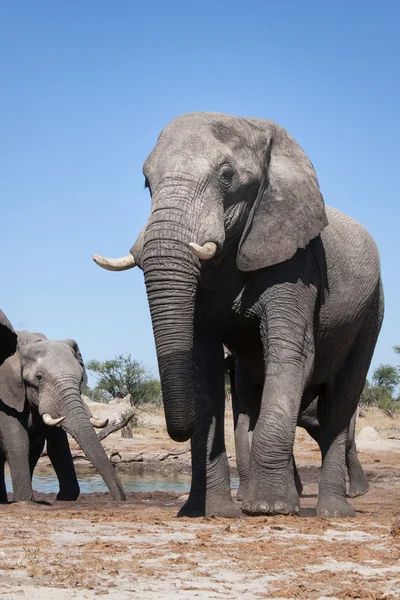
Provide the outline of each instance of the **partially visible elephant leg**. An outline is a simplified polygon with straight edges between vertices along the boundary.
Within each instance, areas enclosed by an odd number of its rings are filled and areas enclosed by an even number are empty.
[[[348,430],[346,452],[346,463],[349,479],[349,491],[347,495],[350,497],[354,497],[365,494],[368,491],[369,487],[363,468],[358,458],[355,441],[355,433],[356,411],[353,416]],[[304,414],[299,418],[299,425],[306,429],[308,433],[316,442],[319,446],[322,453],[321,442],[321,433],[317,417],[317,402],[313,402]]]
[[[5,474],[4,470],[5,464],[5,457],[1,450],[0,451],[0,503],[7,503],[8,501],[7,492],[5,482]]]
[[[251,446],[251,440],[255,425],[257,421],[261,404],[262,388],[253,383],[250,377],[240,361],[237,361],[236,371],[231,376],[231,390],[234,421],[235,447],[236,451],[236,460],[239,477],[239,487],[237,493],[237,500],[241,501],[247,486],[249,475],[249,466]]]
[[[13,490],[13,499],[15,502],[22,501],[33,501],[33,496],[29,458],[29,437],[27,427],[17,418],[0,410],[0,431],[2,432],[3,442],[11,475]],[[20,418],[23,419],[24,415]]]
[[[377,290],[369,308],[358,335],[340,372],[334,381],[329,384],[318,404],[318,419],[321,430],[321,444],[323,461],[321,474],[317,507],[317,516],[338,517],[355,516],[355,511],[346,499],[346,453],[349,438],[354,439],[353,421],[372,357],[381,324],[380,314],[383,300],[381,287],[377,286]]]
[[[250,447],[249,434],[249,426],[250,420],[249,415],[243,413],[239,413],[236,420],[234,432],[236,457],[236,462],[239,478],[239,484],[236,497],[237,501],[242,501],[244,491],[247,486],[249,474]]]
[[[222,343],[215,337],[196,324],[194,336],[194,358],[197,369],[196,392],[196,416],[194,432],[191,439],[192,459],[192,479],[189,497],[177,516],[193,517],[204,516],[237,517],[241,516],[241,510],[232,500],[230,489],[229,465],[226,453],[224,437],[225,380],[224,373],[224,360]]]
[[[347,441],[346,456],[346,461],[349,479],[349,489],[348,496],[352,498],[363,495],[368,491],[369,487],[366,476],[357,454],[355,439],[355,434],[356,412],[355,412],[350,423]]]
[[[66,432],[62,429],[57,427],[46,427],[47,450],[48,454],[56,473],[59,483],[60,489],[56,500],[63,501],[75,501],[78,497],[80,493],[80,489],[75,470]]]
[[[317,515],[324,517],[351,517],[356,515],[352,506],[346,501],[346,450],[348,431],[352,413],[357,400],[355,391],[350,391],[346,394],[347,398],[343,398],[343,390],[349,387],[343,373],[336,381],[331,383],[326,394],[321,395],[318,405],[318,414],[321,430],[322,467],[319,486],[319,493],[317,505]]]
[[[303,491],[303,487],[299,473],[297,467],[294,456],[293,457],[293,468],[295,484],[298,494],[300,497]]]
[[[44,448],[44,436],[40,436],[39,438],[34,439],[30,438],[29,461],[31,476],[32,477],[35,468]]]

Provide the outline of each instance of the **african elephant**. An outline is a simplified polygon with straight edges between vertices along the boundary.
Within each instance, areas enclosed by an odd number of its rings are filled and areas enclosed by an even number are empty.
[[[232,502],[224,437],[224,344],[240,359],[255,384],[263,387],[260,412],[252,439],[248,482],[241,509],[249,515],[298,514],[301,506],[295,485],[292,457],[296,423],[301,405],[319,396],[318,411],[323,459],[316,514],[323,516],[353,516],[355,511],[346,500],[345,459],[347,432],[362,390],[384,314],[379,255],[372,237],[359,223],[334,208],[325,207],[313,166],[302,149],[284,129],[271,121],[212,113],[194,113],[177,117],[165,127],[144,165],[145,184],[152,197],[150,217],[129,254],[116,260],[94,255],[95,262],[110,270],[121,270],[138,265],[143,271],[153,327],[168,434],[176,441],[192,440],[192,482],[189,497],[179,514],[185,516],[216,515],[227,517],[240,514],[238,506]]]
[[[237,468],[239,476],[239,486],[236,498],[242,500],[244,491],[248,481],[250,456],[251,440],[254,429],[259,413],[262,396],[262,387],[254,385],[240,361],[236,361],[235,357],[225,350],[225,367],[231,391]],[[348,497],[354,497],[365,494],[370,489],[362,466],[358,458],[355,440],[355,432],[356,412],[352,418],[348,431],[346,450],[346,464],[349,480],[349,486]],[[304,428],[321,448],[321,439],[317,411],[318,397],[299,413],[297,425]],[[296,488],[300,496],[304,489],[293,457],[293,464]]]
[[[10,322],[5,315],[1,309],[0,312],[0,367],[5,360],[9,357],[14,354],[17,348],[17,336]]]
[[[15,501],[33,500],[32,475],[46,440],[48,454],[56,472],[60,486],[58,500],[75,500],[80,493],[67,437],[67,432],[74,437],[105,481],[114,499],[119,500],[125,499],[124,491],[104,450],[92,426],[101,426],[105,424],[93,418],[80,395],[86,384],[86,372],[78,345],[74,340],[54,341],[48,340],[44,335],[22,331],[18,333],[18,351],[6,360],[0,368],[0,502],[8,502],[4,478],[4,464],[7,459],[10,469]]]

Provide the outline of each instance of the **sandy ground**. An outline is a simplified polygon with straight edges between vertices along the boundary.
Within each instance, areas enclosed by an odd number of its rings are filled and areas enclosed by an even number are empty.
[[[21,598],[40,599],[91,599],[103,595],[113,600],[129,598],[154,599],[179,598],[185,599],[324,598],[387,600],[400,597],[400,439],[400,423],[380,415],[368,414],[357,427],[375,424],[383,439],[373,442],[359,442],[359,454],[372,488],[365,496],[351,500],[357,511],[355,518],[345,520],[316,518],[315,511],[320,452],[304,431],[299,430],[296,437],[296,456],[304,486],[301,517],[263,517],[234,519],[177,519],[176,514],[183,501],[179,493],[145,492],[129,493],[127,503],[114,503],[107,494],[86,494],[74,503],[58,503],[53,495],[37,495],[38,503],[0,505],[0,598],[5,600]],[[140,453],[147,458],[134,466],[141,469],[188,470],[189,453],[157,461],[160,454],[178,446],[167,438],[160,413],[143,413],[133,440],[122,440],[117,433],[104,440],[108,453],[118,450]],[[234,459],[232,437],[228,428],[228,453]]]

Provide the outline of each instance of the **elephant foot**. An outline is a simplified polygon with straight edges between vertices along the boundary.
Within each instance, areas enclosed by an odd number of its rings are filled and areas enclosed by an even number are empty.
[[[341,496],[331,496],[319,499],[317,504],[316,511],[317,516],[326,518],[329,517],[340,518],[355,517],[355,511],[353,507],[348,503],[346,499]]]
[[[365,477],[364,479],[355,481],[350,481],[350,485],[348,494],[348,497],[352,498],[364,495],[369,489],[369,485]]]
[[[244,516],[239,506],[232,501],[232,499],[227,499],[223,500],[219,499],[210,500],[206,502],[203,500],[195,497],[193,498],[189,497],[186,503],[181,508],[178,513],[177,517],[189,517],[191,518],[202,517],[238,518]]]
[[[292,492],[289,494],[282,494],[280,495],[270,492],[262,494],[260,489],[252,498],[251,492],[246,492],[242,504],[242,511],[246,514],[254,516],[267,515],[299,515],[300,511],[300,507],[299,498],[297,492]]]

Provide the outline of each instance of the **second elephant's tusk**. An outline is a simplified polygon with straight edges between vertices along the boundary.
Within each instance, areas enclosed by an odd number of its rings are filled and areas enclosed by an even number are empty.
[[[45,424],[49,426],[55,426],[61,423],[65,418],[65,416],[58,418],[55,419],[51,417],[51,415],[47,413],[46,413],[42,415],[42,418]]]
[[[98,254],[94,254],[92,258],[96,264],[105,269],[111,271],[121,271],[129,269],[136,266],[135,260],[131,253],[119,258],[107,258],[102,256]]]
[[[107,426],[109,422],[109,420],[108,418],[104,419],[98,419],[94,417],[90,417],[90,422],[94,427],[99,428],[103,428]]]
[[[195,243],[188,243],[193,253],[199,258],[203,260],[208,260],[212,258],[215,254],[217,250],[217,245],[213,242],[207,242],[202,246]]]

